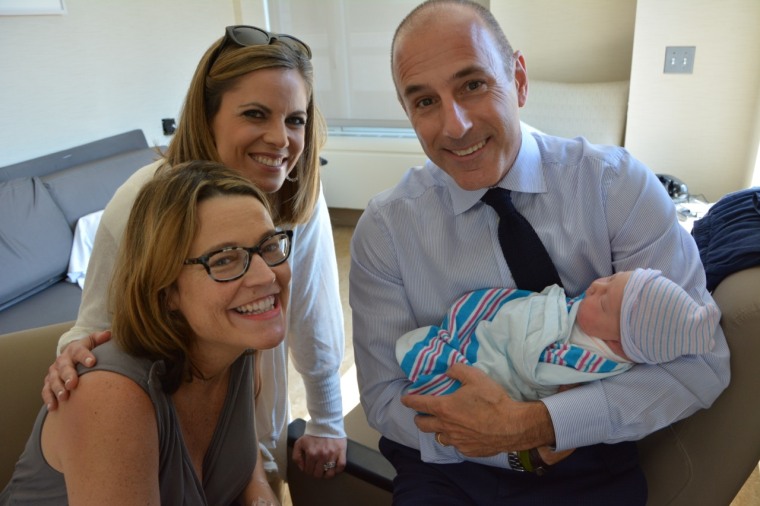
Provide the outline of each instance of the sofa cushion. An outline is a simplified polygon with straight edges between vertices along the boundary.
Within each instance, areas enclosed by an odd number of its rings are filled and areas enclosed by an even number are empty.
[[[45,176],[41,178],[55,201],[61,209],[72,231],[78,219],[82,216],[104,208],[120,185],[124,183],[136,170],[158,159],[160,155],[153,149],[147,148],[116,155],[94,161]]]
[[[554,82],[530,79],[528,86],[528,98],[525,105],[520,112],[520,119],[532,126],[550,135],[573,138],[581,135],[593,143],[623,146],[627,112],[629,85],[627,81],[580,83]]]
[[[73,233],[64,216],[39,178],[22,178],[0,183],[0,264],[2,271],[0,286],[0,310],[5,308],[57,282],[65,277],[67,269],[73,237]]]

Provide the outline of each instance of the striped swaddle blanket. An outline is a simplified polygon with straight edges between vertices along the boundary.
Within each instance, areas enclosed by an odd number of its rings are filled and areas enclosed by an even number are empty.
[[[631,364],[618,362],[604,356],[604,350],[587,348],[573,343],[572,336],[581,331],[573,326],[577,304],[583,296],[567,299],[562,288],[554,285],[539,293],[516,289],[495,288],[478,290],[464,295],[455,302],[439,326],[422,327],[402,336],[396,346],[397,360],[412,383],[407,393],[443,395],[454,391],[461,385],[444,374],[453,363],[472,365],[480,368],[505,387],[512,397],[521,400],[533,400],[554,393],[560,385],[598,379],[627,370]]]

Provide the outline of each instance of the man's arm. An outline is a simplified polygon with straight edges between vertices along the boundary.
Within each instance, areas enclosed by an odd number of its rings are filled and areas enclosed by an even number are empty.
[[[466,458],[452,446],[442,446],[435,441],[434,433],[421,432],[415,424],[416,411],[401,404],[401,397],[410,383],[395,359],[395,347],[397,339],[410,329],[419,327],[400,278],[399,267],[395,261],[396,255],[388,235],[369,207],[357,224],[351,246],[350,297],[353,319],[354,352],[362,401],[369,424],[388,438],[410,447],[420,449],[424,461],[443,463],[461,462]],[[472,459],[486,464],[508,467],[505,455],[484,459]]]
[[[604,442],[609,443],[638,439],[704,408],[709,407],[728,384],[730,378],[729,351],[722,330],[719,326],[714,336],[715,346],[712,351],[703,355],[683,357],[662,365],[637,365],[624,374],[585,385],[547,398],[543,400],[550,412],[555,430],[557,448],[564,449]],[[609,179],[604,200],[604,211],[608,229],[614,271],[631,270],[639,266],[661,270],[665,276],[682,286],[697,302],[713,301],[706,289],[704,271],[695,242],[678,223],[673,204],[654,174],[632,157]]]

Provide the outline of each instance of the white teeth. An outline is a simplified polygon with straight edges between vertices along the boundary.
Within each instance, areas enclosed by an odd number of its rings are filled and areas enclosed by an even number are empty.
[[[274,308],[275,302],[275,296],[269,296],[265,298],[258,301],[235,308],[235,311],[242,314],[257,314],[265,312],[270,310]]]
[[[259,155],[252,156],[253,160],[257,162],[265,165],[275,167],[283,164],[284,158],[272,158]]]
[[[459,156],[465,156],[470,154],[480,149],[484,146],[486,142],[485,141],[481,141],[481,142],[471,147],[464,150],[459,151],[455,150],[452,150],[453,153]]]

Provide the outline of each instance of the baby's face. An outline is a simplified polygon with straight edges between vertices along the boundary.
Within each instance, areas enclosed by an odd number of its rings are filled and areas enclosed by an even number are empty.
[[[576,322],[586,334],[608,341],[620,341],[621,336],[620,332],[621,310],[624,290],[632,271],[623,271],[608,277],[595,280],[587,290],[585,298],[580,302]]]

